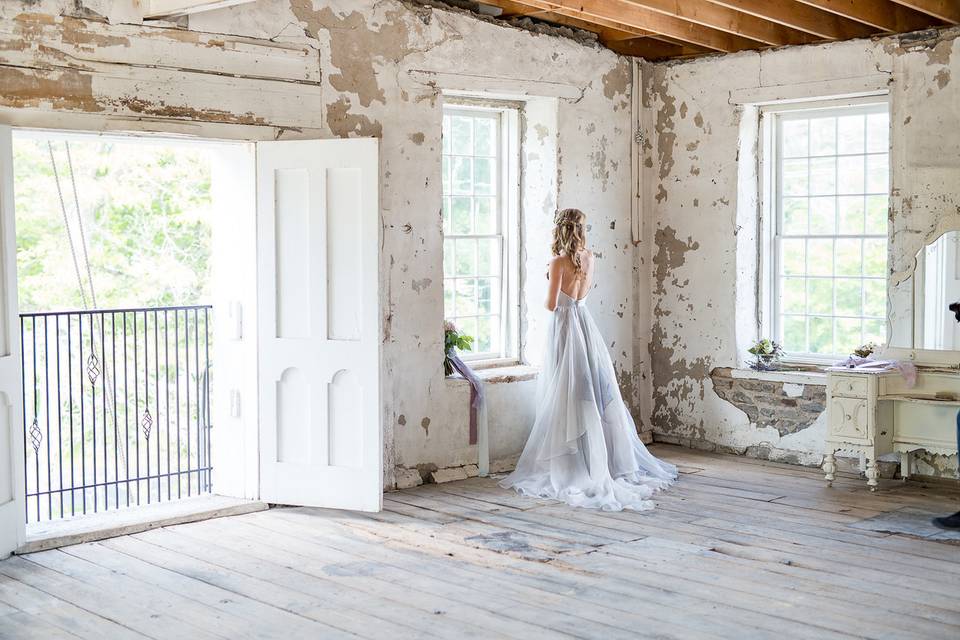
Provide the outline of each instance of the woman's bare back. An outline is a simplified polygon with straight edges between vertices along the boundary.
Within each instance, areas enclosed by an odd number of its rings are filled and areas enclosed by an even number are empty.
[[[585,297],[592,285],[594,261],[593,253],[589,249],[584,249],[579,252],[581,267],[579,274],[571,257],[566,255],[559,256],[562,267],[560,289],[563,293],[575,300],[579,300]]]

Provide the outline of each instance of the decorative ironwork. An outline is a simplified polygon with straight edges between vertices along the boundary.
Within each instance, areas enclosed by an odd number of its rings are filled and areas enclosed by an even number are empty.
[[[35,417],[29,429],[29,435],[31,443],[34,449],[36,455],[42,442],[42,433],[39,427],[37,418]]]
[[[101,373],[99,366],[99,361],[94,353],[88,357],[86,370],[90,384],[95,384]]]
[[[211,307],[206,305],[51,312],[20,314],[24,404],[33,399],[32,423],[25,412],[23,419],[25,458],[32,448],[32,464],[25,465],[26,521],[30,523],[207,493],[211,487],[209,387]]]
[[[153,419],[150,413],[149,409],[145,409],[143,416],[140,423],[145,438],[149,439],[150,434],[153,423]]]

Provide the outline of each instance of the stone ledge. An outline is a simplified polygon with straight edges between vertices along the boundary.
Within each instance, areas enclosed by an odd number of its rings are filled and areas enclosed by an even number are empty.
[[[727,377],[736,379],[753,380],[809,385],[826,385],[827,379],[827,372],[818,370],[795,370],[757,371],[752,369],[717,367],[711,372],[711,376]]]
[[[487,384],[500,384],[535,380],[539,374],[539,368],[529,365],[512,365],[510,366],[494,367],[476,370],[475,372],[482,381]],[[457,386],[469,384],[467,380],[458,374],[454,374],[446,378],[447,385]]]

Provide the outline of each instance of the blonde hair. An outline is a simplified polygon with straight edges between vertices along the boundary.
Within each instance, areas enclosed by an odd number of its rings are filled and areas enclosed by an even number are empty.
[[[552,254],[557,257],[563,253],[570,257],[578,274],[581,270],[581,258],[580,253],[585,247],[585,225],[586,215],[578,209],[568,208],[559,211],[555,217],[555,227],[553,233]]]

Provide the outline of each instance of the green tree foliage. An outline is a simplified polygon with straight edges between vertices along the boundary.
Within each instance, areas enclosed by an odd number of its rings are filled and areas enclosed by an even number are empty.
[[[208,303],[211,242],[210,160],[202,148],[161,141],[89,138],[71,138],[69,144],[93,281],[99,308],[144,307]],[[51,140],[67,214],[69,229],[73,236],[84,285],[91,305],[64,139],[30,133],[16,136],[14,143],[15,192],[17,227],[19,297],[21,311],[44,311],[82,308],[82,301],[48,148]]]

